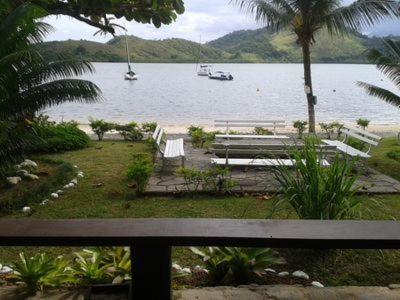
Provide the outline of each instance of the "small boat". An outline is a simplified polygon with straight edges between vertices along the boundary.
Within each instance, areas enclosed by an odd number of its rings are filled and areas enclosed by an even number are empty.
[[[233,76],[228,72],[217,71],[217,72],[212,73],[210,72],[208,76],[209,76],[209,79],[211,79],[223,81],[229,81],[233,80]]]
[[[198,71],[197,70],[197,75],[200,76],[209,76],[209,75],[212,71],[212,65],[200,65],[200,67]]]
[[[125,75],[124,78],[126,80],[137,80],[138,78],[137,74],[136,73],[132,71],[131,67],[130,58],[129,47],[126,33],[125,32],[126,49],[127,57],[128,71]]]

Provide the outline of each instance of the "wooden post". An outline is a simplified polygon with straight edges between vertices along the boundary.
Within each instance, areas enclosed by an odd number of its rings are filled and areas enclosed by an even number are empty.
[[[172,295],[171,290],[171,246],[131,246],[131,261],[132,285],[130,298],[135,300],[139,299],[156,300],[170,300]]]

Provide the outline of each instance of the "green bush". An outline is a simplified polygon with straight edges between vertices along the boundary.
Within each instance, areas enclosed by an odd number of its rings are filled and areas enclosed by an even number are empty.
[[[361,151],[364,151],[366,147],[366,143],[357,139],[349,137],[346,142],[346,143],[350,146]]]
[[[275,209],[285,202],[292,207],[300,219],[318,219],[327,220],[346,219],[355,217],[360,211],[361,199],[353,197],[357,190],[354,186],[356,179],[352,174],[353,161],[341,160],[337,155],[329,167],[325,167],[321,165],[322,156],[317,152],[315,142],[306,138],[304,151],[290,151],[295,161],[295,166],[294,170],[282,165],[275,170],[275,177],[282,187],[283,193],[283,198],[275,201]]]
[[[370,120],[365,119],[361,118],[357,120],[357,125],[359,125],[363,130],[367,130],[365,129],[369,126]]]
[[[307,127],[308,122],[307,121],[303,121],[297,120],[299,121],[294,121],[293,123],[293,127],[297,130],[298,134],[298,137],[301,138],[302,138],[303,134]]]
[[[400,162],[400,150],[394,150],[389,152],[385,155],[389,158]]]
[[[270,130],[266,128],[259,127],[255,127],[254,130],[254,134],[257,135],[273,135],[274,133]]]
[[[188,134],[191,138],[192,145],[195,147],[200,148],[207,147],[211,145],[215,139],[215,135],[219,133],[217,132],[205,132],[203,128],[202,127],[198,127],[191,125],[188,129]]]
[[[147,133],[153,133],[155,130],[158,124],[156,123],[158,122],[146,122],[148,123],[143,123],[142,126],[142,130]]]
[[[153,171],[153,163],[151,158],[148,154],[144,153],[141,153],[133,155],[133,162],[129,166],[126,174],[128,179],[134,181],[137,185],[137,193],[142,194],[145,190],[147,184]]]
[[[87,134],[78,128],[78,124],[74,122],[64,122],[57,124],[50,122],[46,122],[42,119],[36,120],[33,121],[32,127],[37,136],[31,142],[29,149],[30,152],[34,152],[49,153],[67,151],[82,149],[88,147],[90,143],[90,139]]]
[[[143,135],[139,128],[138,127],[136,122],[132,122],[124,125],[115,125],[115,128],[118,133],[123,137],[125,141],[140,141],[143,139]]]
[[[184,167],[180,167],[175,171],[175,175],[184,179],[185,183],[186,190],[189,192],[197,192],[200,186],[203,181],[203,173],[199,170],[194,167],[190,168]]]
[[[204,263],[206,268],[209,272],[209,280],[212,285],[230,284],[239,285],[252,283],[255,276],[261,276],[265,273],[264,269],[276,265],[284,264],[285,260],[280,256],[278,252],[268,248],[248,248],[226,247],[209,247],[204,250],[200,250],[199,248],[191,247],[191,251],[201,259]]]
[[[98,140],[102,140],[104,136],[105,133],[115,129],[116,124],[109,122],[107,122],[101,119],[94,119],[90,118],[89,120],[89,124],[93,132],[97,135],[98,139]]]
[[[341,124],[337,122],[334,122],[330,123],[319,123],[320,126],[323,131],[325,131],[326,134],[328,139],[331,139],[333,134],[336,132],[338,137],[340,137],[341,133],[341,129],[343,128],[343,124]]]

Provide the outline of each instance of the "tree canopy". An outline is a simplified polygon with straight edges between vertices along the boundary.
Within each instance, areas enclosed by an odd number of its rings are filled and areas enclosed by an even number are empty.
[[[129,21],[133,20],[140,23],[153,24],[156,28],[164,24],[169,24],[176,20],[178,14],[182,14],[185,10],[183,0],[17,0],[9,1],[10,5],[16,7],[27,2],[37,5],[47,11],[48,15],[64,15],[69,16],[99,29],[99,32],[115,34],[115,28],[119,26],[113,22],[113,19],[125,17]]]

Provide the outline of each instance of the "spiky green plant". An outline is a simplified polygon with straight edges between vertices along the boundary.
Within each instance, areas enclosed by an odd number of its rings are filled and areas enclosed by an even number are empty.
[[[327,29],[331,34],[342,35],[355,31],[359,31],[366,27],[374,24],[388,17],[399,16],[398,0],[361,0],[355,1],[347,6],[342,6],[343,0],[230,0],[249,13],[255,15],[256,20],[273,31],[279,31],[288,28],[296,35],[298,43],[302,49],[303,57],[305,91],[308,105],[309,127],[309,132],[315,132],[315,121],[314,98],[312,82],[311,65],[311,47],[316,41],[316,34],[323,29]]]
[[[396,87],[400,90],[400,41],[386,39],[383,43],[383,51],[375,50],[369,51],[368,56],[369,60],[377,65],[378,70],[382,72],[394,83]],[[400,107],[400,96],[386,89],[370,84],[363,82],[358,82],[358,85],[362,87],[366,90],[369,95],[379,98],[384,101],[397,107]]]
[[[318,152],[314,140],[306,138],[304,150],[299,151],[295,150],[288,150],[296,163],[294,169],[282,165],[275,169],[275,177],[282,187],[283,197],[275,202],[275,208],[277,208],[282,204],[286,203],[290,205],[300,219],[321,219],[326,220],[347,219],[356,217],[360,211],[361,199],[353,197],[358,188],[355,185],[356,177],[352,175],[352,170],[354,163],[350,160],[344,160],[336,156],[328,167],[322,165],[323,155]]]
[[[13,10],[9,10],[9,5],[0,5],[0,35],[2,39],[0,46],[0,172],[4,171],[7,166],[20,159],[27,145],[34,134],[30,127],[30,119],[39,111],[47,107],[75,101],[86,102],[90,103],[96,101],[100,98],[100,92],[97,86],[88,81],[71,78],[89,72],[94,72],[91,64],[85,61],[65,60],[61,59],[50,62],[45,60],[34,48],[34,44],[43,42],[44,38],[52,29],[50,25],[36,20],[45,15],[43,10],[31,4],[24,4]]]

